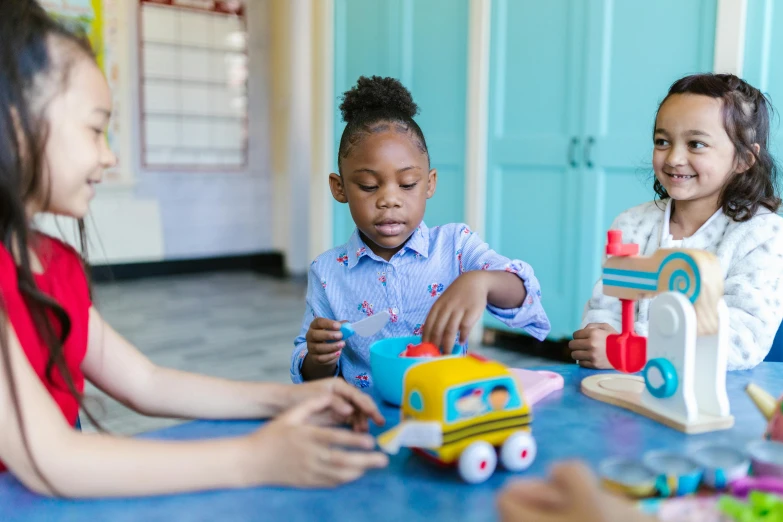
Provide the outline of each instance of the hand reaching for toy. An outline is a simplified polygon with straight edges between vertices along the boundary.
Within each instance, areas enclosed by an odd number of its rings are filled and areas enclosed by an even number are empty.
[[[371,451],[375,446],[375,440],[371,435],[352,432],[344,429],[319,426],[319,422],[326,416],[333,406],[331,395],[322,395],[304,402],[267,424],[246,438],[249,446],[242,462],[249,485],[279,485],[305,487],[320,487],[333,486],[358,479],[369,469],[386,467],[389,458],[381,452]]]
[[[332,397],[329,406],[313,417],[313,423],[320,425],[341,424],[350,424],[356,432],[367,432],[369,428],[369,419],[373,420],[378,426],[383,426],[386,422],[372,398],[358,389],[337,378],[328,378],[287,387],[288,401],[286,408],[292,407],[314,398],[325,396]]]
[[[444,354],[451,353],[457,340],[462,344],[466,342],[472,328],[481,317],[487,305],[488,285],[487,277],[488,272],[480,271],[465,272],[449,286],[437,300],[430,310],[423,327],[422,341],[431,343],[441,348]]]
[[[611,369],[612,367],[607,358],[606,351],[606,339],[609,335],[618,333],[612,326],[606,323],[591,323],[582,329],[574,332],[574,339],[570,341],[568,346],[571,351],[572,358],[578,362],[582,367],[596,369]]]
[[[566,463],[557,465],[551,470],[549,481],[531,480],[522,480],[514,482],[504,488],[498,497],[498,508],[502,522],[654,522],[654,519],[643,514],[627,501],[608,494],[600,489],[593,474],[582,463]]]

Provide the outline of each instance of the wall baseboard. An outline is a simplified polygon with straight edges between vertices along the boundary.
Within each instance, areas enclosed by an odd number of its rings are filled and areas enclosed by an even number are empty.
[[[94,282],[107,282],[188,274],[236,271],[249,271],[265,275],[280,277],[286,276],[283,254],[276,252],[265,252],[253,254],[192,259],[101,265],[91,266],[91,277]]]

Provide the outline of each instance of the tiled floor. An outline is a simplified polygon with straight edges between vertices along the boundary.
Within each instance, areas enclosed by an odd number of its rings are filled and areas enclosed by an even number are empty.
[[[268,278],[249,273],[227,273],[193,276],[185,276],[95,285],[95,303],[106,320],[157,364],[233,379],[260,381],[289,382],[288,371],[293,339],[298,334],[304,309],[305,285],[301,282]],[[141,416],[87,385],[87,405],[104,427],[115,433],[134,434],[176,424],[181,420],[149,418]],[[482,346],[472,349],[515,367],[542,365],[552,361],[522,355],[502,349]]]

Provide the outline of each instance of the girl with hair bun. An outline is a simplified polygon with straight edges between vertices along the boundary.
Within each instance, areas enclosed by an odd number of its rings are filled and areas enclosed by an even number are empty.
[[[296,382],[338,375],[359,388],[370,388],[369,345],[380,337],[422,336],[424,342],[431,342],[449,354],[456,341],[464,345],[472,328],[486,310],[511,327],[523,329],[541,341],[551,329],[542,304],[539,284],[529,264],[497,254],[464,224],[450,224],[429,228],[423,221],[427,200],[435,194],[438,170],[432,168],[425,136],[413,117],[419,112],[409,91],[396,78],[360,77],[355,87],[345,93],[340,107],[345,124],[338,151],[338,172],[328,176],[332,195],[338,202],[348,204],[356,229],[348,242],[321,255],[312,263],[308,276],[307,304],[302,329],[295,341],[291,367],[291,379]],[[369,338],[354,336],[344,341],[340,332],[340,321],[354,322],[379,311],[388,311],[392,321],[381,333]]]

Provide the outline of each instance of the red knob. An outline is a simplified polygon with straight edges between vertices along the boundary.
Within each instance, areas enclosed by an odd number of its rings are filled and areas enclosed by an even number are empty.
[[[637,255],[639,251],[638,245],[633,243],[623,244],[622,239],[622,231],[618,230],[609,230],[607,236],[608,238],[605,250],[607,255],[618,256],[628,256]]]
[[[608,244],[622,244],[622,231],[618,230],[609,230],[607,236],[608,234]]]

